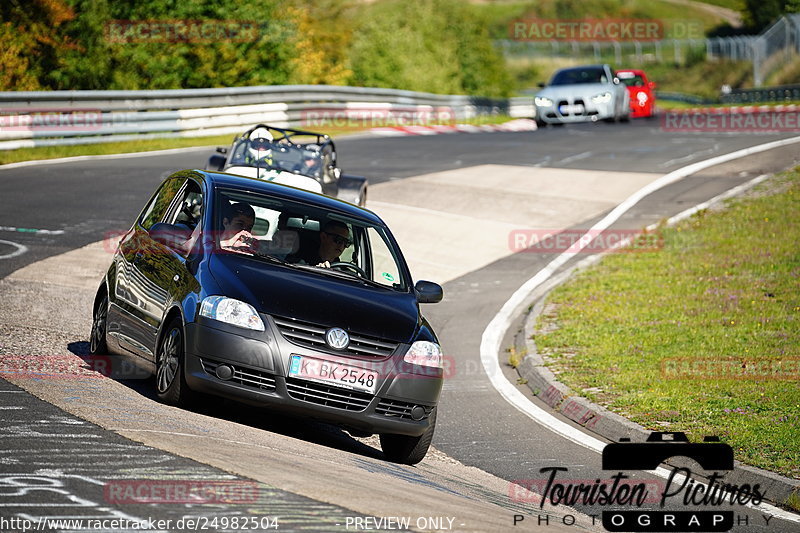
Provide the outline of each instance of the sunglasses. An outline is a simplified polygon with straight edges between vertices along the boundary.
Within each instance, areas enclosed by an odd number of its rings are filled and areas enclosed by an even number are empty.
[[[347,247],[352,246],[352,241],[349,239],[335,233],[325,231],[325,233],[331,237],[336,245]]]

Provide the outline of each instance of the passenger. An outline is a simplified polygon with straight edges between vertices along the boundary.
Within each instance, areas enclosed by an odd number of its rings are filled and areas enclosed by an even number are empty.
[[[220,247],[241,252],[252,253],[252,247],[255,240],[250,232],[255,222],[255,211],[249,204],[241,202],[232,204],[225,209],[222,221],[223,230],[220,236]]]

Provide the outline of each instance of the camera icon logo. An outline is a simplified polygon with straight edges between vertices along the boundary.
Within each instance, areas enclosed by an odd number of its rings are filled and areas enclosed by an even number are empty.
[[[733,470],[734,466],[733,450],[730,445],[721,442],[717,436],[705,436],[703,443],[691,443],[684,432],[654,432],[650,433],[646,442],[632,442],[625,438],[616,443],[606,445],[602,453],[602,470],[653,470],[666,460],[672,457],[683,456],[695,460],[704,470],[711,471]]]

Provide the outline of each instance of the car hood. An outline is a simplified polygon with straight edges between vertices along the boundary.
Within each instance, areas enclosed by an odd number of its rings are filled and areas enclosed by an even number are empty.
[[[225,169],[226,173],[234,174],[242,176],[254,178],[258,177],[263,180],[300,188],[314,192],[321,193],[322,188],[319,182],[313,178],[292,172],[248,166],[232,166]]]
[[[362,334],[400,343],[411,343],[420,323],[418,303],[413,292],[402,293],[306,270],[267,263],[262,260],[242,255],[217,253],[212,255],[209,263],[211,272],[223,295],[241,300],[254,306],[259,312],[280,317],[293,318],[327,327],[340,327],[352,333]]]
[[[544,88],[537,93],[537,96],[548,97],[546,98],[555,99],[567,97],[580,97],[584,99],[588,99],[604,92],[610,92],[614,95],[617,86],[613,84],[599,84],[577,84],[550,86]]]

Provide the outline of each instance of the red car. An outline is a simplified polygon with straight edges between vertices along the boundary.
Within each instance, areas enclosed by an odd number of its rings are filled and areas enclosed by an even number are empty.
[[[615,71],[617,76],[623,84],[625,84],[629,93],[630,99],[631,116],[635,118],[640,117],[650,117],[654,116],[655,110],[655,83],[648,80],[643,70],[627,69]]]

